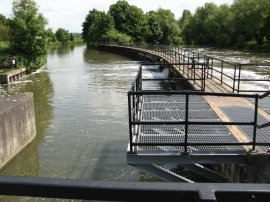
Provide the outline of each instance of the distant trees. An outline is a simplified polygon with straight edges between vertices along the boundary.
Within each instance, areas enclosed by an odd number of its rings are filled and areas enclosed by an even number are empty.
[[[78,36],[74,39],[73,35],[63,28],[59,28],[55,34],[52,29],[46,29],[47,21],[39,11],[37,5],[34,0],[14,0],[12,8],[13,15],[10,19],[0,14],[0,46],[1,58],[5,58],[9,60],[11,58],[17,58],[17,62],[26,67],[28,71],[32,71],[42,66],[45,62],[45,57],[48,51],[50,44],[59,41],[63,43],[76,40],[76,42],[79,41]]]
[[[114,4],[111,5],[108,13],[102,12],[95,9],[91,10],[86,17],[82,25],[83,29],[82,34],[83,39],[90,45],[94,45],[99,42],[104,40],[108,41],[127,42],[133,41],[134,42],[162,43],[167,44],[178,44],[182,42],[181,35],[180,37],[181,32],[178,23],[173,14],[170,10],[160,9],[157,11],[151,11],[145,14],[144,14],[143,10],[132,5],[129,5],[127,1],[123,0],[119,0]]]
[[[55,33],[56,39],[63,44],[68,42],[70,39],[70,35],[69,31],[64,29],[65,28],[58,28]]]
[[[104,12],[99,11],[95,9],[94,9],[90,11],[86,17],[85,21],[82,26],[83,26],[83,30],[82,35],[83,39],[87,42],[88,45],[94,45],[104,39],[110,30],[111,31],[114,27],[114,22],[112,17]]]
[[[127,1],[119,1],[112,5],[111,4],[108,14],[113,17],[115,28],[117,30],[121,33],[126,34],[132,37],[135,41],[140,42],[144,40],[146,24],[146,19],[143,10],[132,5],[129,5]]]
[[[220,6],[218,6],[212,3],[207,3],[202,7],[197,8],[194,15],[183,15],[179,22],[182,29],[182,35],[184,42],[198,44],[208,44],[220,46],[232,46],[239,45],[253,41],[260,45],[265,40],[269,39],[270,28],[269,24],[270,14],[270,0],[235,0],[231,6],[225,4]]]

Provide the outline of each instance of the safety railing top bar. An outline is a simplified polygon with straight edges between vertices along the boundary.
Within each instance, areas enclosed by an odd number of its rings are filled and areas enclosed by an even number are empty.
[[[140,44],[123,44],[107,42],[106,45],[113,45],[133,48],[144,52],[148,52],[159,56],[166,60],[170,63],[193,63],[204,63],[206,70],[206,78],[214,79],[221,84],[228,87],[230,90],[230,92],[237,93],[261,93],[265,92],[269,90],[266,86],[270,86],[270,79],[268,75],[267,78],[246,78],[242,73],[243,70],[247,70],[252,68],[255,69],[259,67],[265,67],[270,69],[270,64],[246,64],[226,61],[218,58],[201,53],[193,51],[189,49],[164,45]],[[266,83],[262,89],[250,88],[248,87],[254,85],[262,86],[261,83]]]
[[[224,93],[214,93],[199,91],[185,91],[145,90],[142,89],[142,66],[146,65],[148,64],[143,64],[139,69],[136,76],[134,81],[128,93],[128,100],[129,122],[129,153],[135,153],[134,148],[137,146],[184,146],[184,153],[188,153],[188,147],[199,146],[240,146],[238,145],[247,146],[252,146],[251,150],[255,150],[257,146],[270,146],[270,142],[257,142],[257,129],[270,126],[268,125],[270,124],[258,125],[257,121],[258,119],[258,100],[262,99],[270,94],[270,90],[262,95],[254,94],[246,94]],[[232,121],[224,122],[216,121],[211,122],[203,121],[191,121],[189,115],[188,111],[190,106],[189,98],[191,95],[198,96],[205,96],[228,97],[233,97],[254,98],[254,116],[252,121],[246,122],[240,122]],[[185,119],[180,121],[144,121],[140,120],[142,98],[147,95],[180,95],[185,96]],[[215,143],[211,142],[190,142],[189,139],[188,128],[192,125],[207,125],[211,126],[216,125],[253,126],[252,139],[245,142],[244,141],[232,143],[233,142],[219,142],[215,141]],[[183,125],[185,128],[184,134],[185,133],[184,141],[176,143],[174,142],[156,142],[140,143],[136,142],[136,138],[138,135],[138,130],[135,129],[144,125]]]

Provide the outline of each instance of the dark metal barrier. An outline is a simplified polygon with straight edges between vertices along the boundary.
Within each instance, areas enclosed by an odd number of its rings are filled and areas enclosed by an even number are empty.
[[[147,201],[167,201],[174,202],[184,201],[213,202],[217,201],[219,202],[228,201],[232,202],[247,201],[269,201],[270,193],[270,184],[248,184],[198,183],[193,184],[185,183],[166,183],[158,182],[154,183],[144,182],[120,182],[98,181],[75,180],[67,179],[60,179],[29,177],[0,177],[0,194],[4,195],[23,196],[53,198],[74,199],[108,201],[132,201],[136,202]]]

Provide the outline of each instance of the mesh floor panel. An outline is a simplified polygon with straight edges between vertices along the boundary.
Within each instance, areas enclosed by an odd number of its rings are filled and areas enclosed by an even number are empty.
[[[265,111],[269,114],[270,114],[270,96],[266,97],[262,99],[259,99],[258,102],[260,108]],[[253,98],[248,98],[248,99],[251,103],[255,104],[255,99]]]
[[[184,121],[186,113],[185,110],[185,105],[186,97],[183,95],[173,95],[169,96],[165,95],[144,95],[143,98],[141,117],[141,121]],[[143,125],[139,127],[139,132],[137,140],[137,143],[170,143],[175,144],[180,143],[184,143],[185,131],[185,125]],[[227,127],[222,125],[188,125],[188,143],[237,143],[237,140],[230,133]],[[221,121],[216,114],[206,102],[203,97],[192,95],[189,98],[189,121],[216,122]],[[244,151],[243,147],[239,146],[210,146],[205,145],[201,146],[192,146],[188,147],[189,150],[195,152],[225,152]],[[179,153],[184,151],[184,146],[137,146],[137,152],[141,153],[148,152],[174,152]]]
[[[249,122],[254,121],[254,109],[246,107],[231,107],[229,108],[225,107],[221,109],[232,121],[236,121]],[[270,142],[270,127],[265,127],[267,128],[257,129],[257,138],[256,138],[258,143],[263,143]],[[250,141],[252,141],[253,135],[253,126],[238,126],[244,134],[248,137]],[[269,122],[265,118],[258,114],[258,125],[260,125]],[[268,149],[268,147],[260,147],[258,148],[262,151],[267,151]]]

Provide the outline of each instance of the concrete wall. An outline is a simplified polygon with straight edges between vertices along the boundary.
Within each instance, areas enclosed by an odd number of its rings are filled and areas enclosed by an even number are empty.
[[[25,77],[26,75],[26,68],[19,68],[21,69],[17,69],[6,72],[8,73],[0,74],[0,83],[5,84],[7,84],[11,82],[19,80]]]
[[[4,98],[0,98],[0,169],[2,168],[13,158],[29,144],[34,138],[36,134],[35,115],[34,111],[33,94],[31,93],[26,93],[17,95]]]

